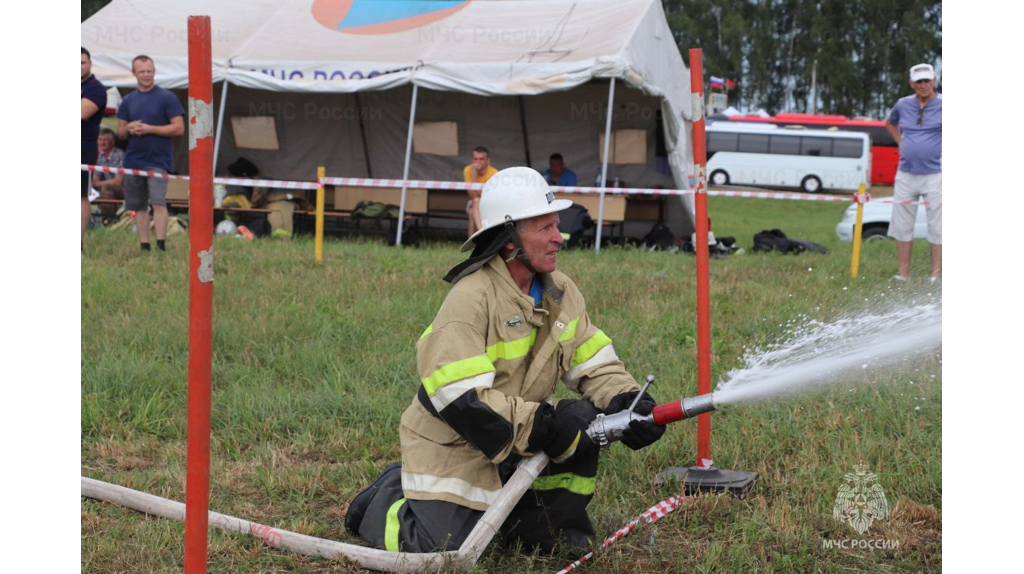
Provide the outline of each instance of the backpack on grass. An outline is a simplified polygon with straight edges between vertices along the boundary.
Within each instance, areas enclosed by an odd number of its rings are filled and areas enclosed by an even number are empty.
[[[400,210],[399,206],[384,204],[379,202],[367,201],[359,201],[352,211],[351,218],[356,219],[364,218],[367,219],[398,219]]]
[[[753,250],[756,252],[766,252],[777,251],[781,253],[792,254],[797,254],[808,250],[825,254],[829,251],[823,246],[806,240],[787,237],[780,229],[772,229],[770,230],[764,230],[754,235],[754,245]]]

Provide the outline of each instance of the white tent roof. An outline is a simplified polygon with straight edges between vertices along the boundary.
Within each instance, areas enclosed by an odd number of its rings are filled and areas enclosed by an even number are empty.
[[[669,164],[676,186],[686,186],[691,174],[688,125],[691,116],[689,76],[659,0],[228,0],[115,0],[81,24],[82,45],[92,52],[93,72],[107,86],[135,88],[130,61],[142,53],[155,59],[158,86],[181,89],[187,86],[187,16],[210,15],[212,30],[213,80],[262,92],[279,92],[265,101],[283,97],[311,99],[345,93],[375,91],[362,97],[372,107],[379,92],[413,84],[423,89],[476,96],[540,96],[529,105],[531,118],[556,109],[550,101],[573,89],[559,108],[574,113],[582,109],[587,121],[554,120],[559,127],[531,124],[530,131],[554,150],[565,151],[597,141],[590,131],[604,127],[605,97],[584,85],[595,79],[614,78],[660,102]],[[382,174],[402,160],[408,115],[403,104],[386,105],[388,121],[376,121],[367,145],[374,156],[374,174]],[[459,158],[421,157],[412,170],[449,173]],[[486,129],[498,120],[481,107],[467,130],[469,141],[482,141],[469,130]],[[629,182],[661,177],[648,166],[623,166],[621,173]],[[575,164],[593,174],[591,157],[581,153]],[[616,90],[615,102],[631,102],[630,90]],[[516,138],[499,147],[508,154],[523,140]],[[343,169],[346,174],[360,167],[355,154]],[[310,131],[313,127],[296,122],[281,129]],[[238,89],[226,98],[230,103],[247,94]],[[516,122],[502,133],[519,134]],[[321,148],[310,144],[306,156]],[[274,155],[295,164],[292,156]],[[296,150],[297,136],[287,136]],[[375,142],[387,132],[387,143]],[[290,176],[273,168],[277,177]]]
[[[485,95],[530,95],[568,89],[596,78],[619,78],[653,96],[665,97],[679,118],[690,119],[688,75],[658,0],[393,0],[388,2],[308,0],[207,1],[203,0],[115,0],[81,25],[82,42],[94,55],[94,72],[105,85],[134,87],[130,60],[140,53],[156,59],[158,84],[169,89],[187,86],[187,16],[195,13],[211,16],[214,82],[227,78],[231,84],[265,90],[296,92],[348,92],[385,89],[412,82],[425,88]]]

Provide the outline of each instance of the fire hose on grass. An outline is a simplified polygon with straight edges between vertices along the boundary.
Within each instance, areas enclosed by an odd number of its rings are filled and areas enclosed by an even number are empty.
[[[415,572],[427,567],[438,567],[448,563],[461,563],[475,564],[516,504],[550,460],[545,453],[540,453],[524,460],[503,488],[498,498],[483,515],[458,551],[427,553],[390,552],[308,536],[209,511],[209,524],[227,531],[248,534],[261,538],[270,546],[312,556],[355,561],[364,568],[395,572]],[[649,375],[643,388],[628,410],[608,415],[600,415],[588,426],[587,435],[603,448],[620,440],[632,420],[651,421],[661,426],[681,420],[692,418],[716,408],[711,394],[678,400],[655,407],[650,415],[640,415],[633,410],[655,377]],[[152,515],[183,521],[185,516],[185,504],[82,476],[82,495],[94,499],[111,502]],[[607,539],[601,548],[605,548],[628,534],[641,522],[651,522],[677,509],[684,498],[672,497],[657,504]],[[594,557],[592,552],[566,569],[570,570]]]

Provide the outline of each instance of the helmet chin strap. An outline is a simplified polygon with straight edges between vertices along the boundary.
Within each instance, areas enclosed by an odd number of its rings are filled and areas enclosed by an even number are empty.
[[[508,262],[517,257],[529,272],[536,274],[537,272],[532,266],[524,249],[520,238],[515,228],[515,222],[510,216],[506,215],[504,225],[505,228],[508,232],[514,248],[507,259],[504,261]]]

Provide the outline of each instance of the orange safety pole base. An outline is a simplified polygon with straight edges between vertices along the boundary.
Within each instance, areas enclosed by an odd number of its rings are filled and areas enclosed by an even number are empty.
[[[701,48],[689,50],[692,116],[693,158],[696,175],[695,204],[695,235],[697,288],[698,395],[711,393],[711,341],[709,273],[709,220],[707,210],[707,181],[702,52]],[[710,452],[711,412],[698,415],[698,428],[697,461],[695,467],[672,467],[659,474],[655,481],[673,480],[680,482],[688,493],[707,491],[728,491],[743,497],[758,475],[754,473],[725,470],[715,467]]]

